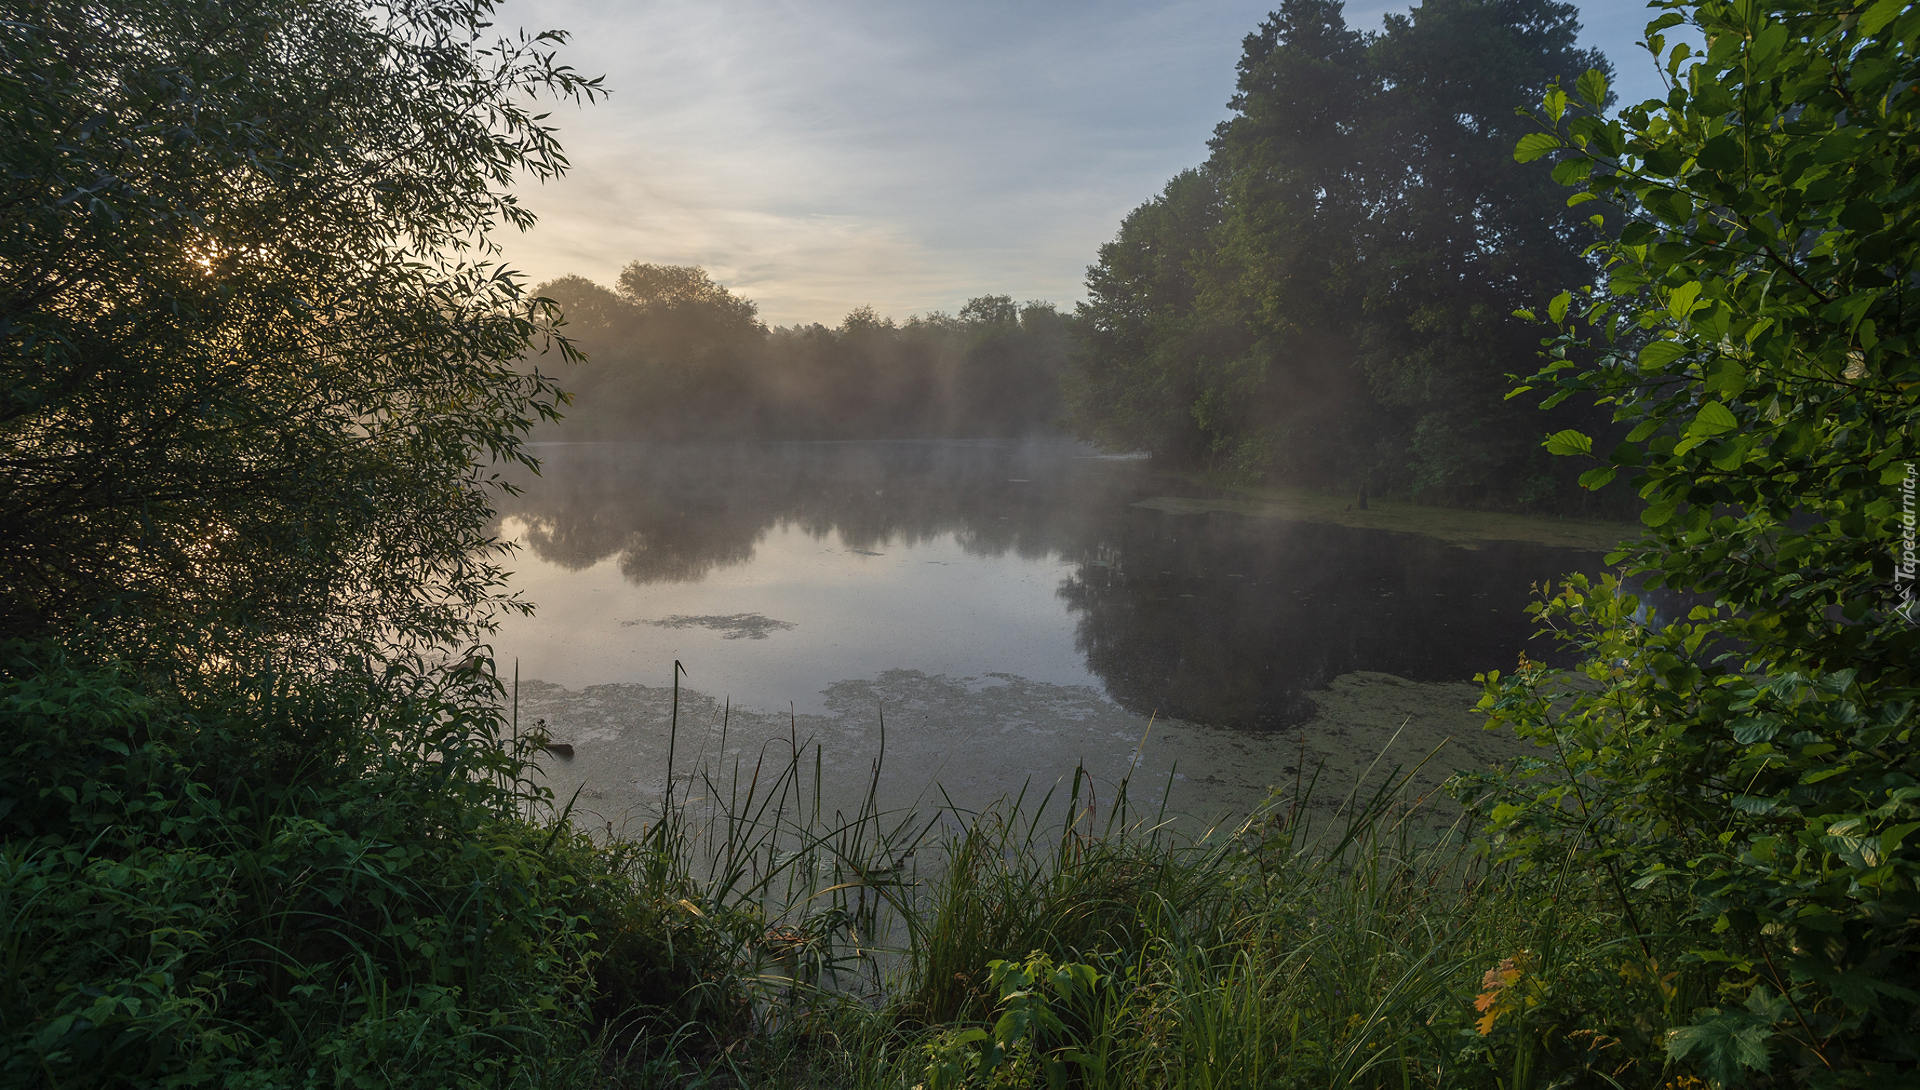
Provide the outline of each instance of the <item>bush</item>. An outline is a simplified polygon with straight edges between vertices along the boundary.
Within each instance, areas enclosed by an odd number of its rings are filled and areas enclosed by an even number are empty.
[[[49,647],[14,647],[0,691],[0,733],[9,747],[0,777],[0,919],[6,919],[0,992],[0,1069],[10,1081],[82,1085],[453,1085],[539,1082],[590,1060],[595,996],[668,1009],[677,1025],[684,986],[701,976],[698,935],[681,937],[670,958],[660,948],[677,934],[621,861],[554,817],[545,795],[523,778],[528,739],[504,739],[483,671],[439,677],[333,677],[186,697],[142,692],[117,669],[76,664]]]
[[[1920,12],[1903,3],[1662,1],[1646,42],[1672,77],[1670,95],[1604,117],[1605,74],[1589,71],[1572,93],[1551,89],[1517,159],[1559,158],[1553,173],[1581,201],[1626,213],[1619,235],[1593,247],[1606,264],[1605,283],[1553,298],[1545,314],[1559,329],[1532,384],[1553,390],[1547,402],[1592,395],[1633,430],[1610,452],[1572,430],[1547,437],[1549,451],[1598,461],[1580,480],[1595,489],[1625,475],[1646,502],[1646,534],[1612,557],[1645,582],[1705,599],[1682,620],[1658,621],[1614,580],[1572,580],[1540,610],[1586,659],[1579,673],[1561,674],[1524,663],[1512,677],[1487,677],[1492,725],[1510,726],[1547,747],[1544,758],[1479,784],[1478,804],[1514,860],[1586,875],[1592,897],[1617,904],[1652,968],[1658,946],[1673,951],[1679,1022],[1663,1040],[1667,1054],[1717,1084],[1856,1086],[1920,1065],[1920,760],[1911,731],[1920,638],[1912,602],[1912,501],[1920,332],[1907,298],[1920,222],[1912,176],[1920,73]],[[1664,35],[1684,23],[1698,30],[1705,52]]]

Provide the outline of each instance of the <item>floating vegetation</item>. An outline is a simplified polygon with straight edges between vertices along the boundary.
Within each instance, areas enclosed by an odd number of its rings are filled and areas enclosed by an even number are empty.
[[[622,628],[645,624],[654,627],[676,629],[703,628],[720,633],[724,639],[766,639],[772,632],[794,629],[798,623],[773,619],[756,612],[726,615],[673,615],[662,619],[622,621]]]

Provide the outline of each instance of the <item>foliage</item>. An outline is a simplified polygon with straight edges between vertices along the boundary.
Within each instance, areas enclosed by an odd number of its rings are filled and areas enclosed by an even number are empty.
[[[1534,350],[1532,334],[1509,313],[1542,290],[1584,274],[1582,217],[1564,208],[1545,170],[1515,166],[1509,153],[1523,123],[1513,114],[1554,80],[1605,61],[1574,46],[1578,27],[1572,5],[1544,0],[1428,0],[1369,35],[1349,29],[1337,1],[1287,0],[1246,42],[1232,118],[1218,126],[1207,165],[1173,179],[1163,196],[1134,211],[1090,272],[1082,325],[1087,349],[1070,386],[1074,424],[1084,435],[1247,476],[1275,475],[1322,487],[1396,489],[1443,502],[1529,504],[1578,495],[1526,438],[1532,422],[1497,396]],[[1565,407],[1561,427],[1593,414]]]
[[[1550,436],[1548,450],[1601,463],[1581,479],[1595,489],[1626,473],[1647,502],[1645,535],[1618,554],[1645,583],[1704,597],[1683,620],[1660,621],[1614,581],[1572,580],[1539,609],[1588,659],[1572,677],[1524,664],[1513,677],[1490,676],[1484,708],[1552,752],[1516,777],[1487,784],[1481,801],[1510,854],[1544,868],[1577,860],[1646,937],[1668,929],[1684,940],[1683,969],[1711,987],[1665,1044],[1717,1084],[1861,1085],[1920,1064],[1920,893],[1920,761],[1911,734],[1919,633],[1909,613],[1916,331],[1906,305],[1919,216],[1912,186],[1919,13],[1902,4],[1666,2],[1647,39],[1672,80],[1671,94],[1604,118],[1605,74],[1545,94],[1538,132],[1519,141],[1517,158],[1560,157],[1554,175],[1578,190],[1567,202],[1610,201],[1630,214],[1617,239],[1595,245],[1606,266],[1602,285],[1553,298],[1546,316],[1561,329],[1534,384],[1552,390],[1549,400],[1595,396],[1633,431],[1613,448],[1575,430]],[[1701,32],[1705,53],[1665,36],[1684,22]]]
[[[1022,1085],[1031,1079],[1021,1077],[1021,1066],[1037,1067],[1050,1088],[1068,1085],[1068,1064],[1078,1065],[1096,1080],[1104,1072],[1099,1061],[1071,1044],[1073,1032],[1056,1008],[1096,1023],[1095,1036],[1103,1029],[1097,1014],[1112,991],[1109,981],[1087,964],[1071,963],[1057,966],[1048,955],[1036,951],[1023,963],[994,958],[987,965],[992,986],[999,994],[999,1015],[990,1029],[975,1027],[944,1035],[937,1041],[926,1084],[929,1090],[949,1090],[962,1084],[970,1065],[973,1077],[993,1084]],[[967,1046],[979,1044],[974,1064],[964,1063]]]
[[[0,1080],[9,1085],[516,1085],[582,1076],[598,997],[707,1017],[680,1004],[715,956],[707,934],[677,926],[622,858],[555,821],[526,763],[540,739],[510,736],[486,650],[448,658],[503,606],[487,459],[534,465],[522,441],[561,399],[551,380],[517,363],[541,339],[544,304],[493,262],[492,230],[532,222],[507,189],[522,172],[550,178],[567,165],[532,98],[594,98],[599,85],[554,62],[560,34],[490,40],[487,0],[379,6],[264,1],[19,5],[0,18],[7,199],[0,223],[0,636],[34,637],[0,644]],[[628,951],[635,920],[670,945]],[[647,962],[609,972],[609,954]]]
[[[1729,1064],[1765,1070],[1774,1053],[1800,1071],[1886,1072],[1912,1064],[1919,979],[1914,959],[1915,879],[1920,876],[1920,762],[1912,745],[1911,690],[1865,689],[1850,671],[1815,676],[1740,672],[1713,645],[1724,627],[1724,612],[1700,605],[1685,622],[1646,622],[1640,601],[1609,576],[1596,585],[1576,576],[1540,612],[1588,658],[1571,677],[1526,663],[1514,677],[1489,676],[1484,709],[1548,751],[1511,774],[1484,778],[1480,802],[1504,854],[1545,871],[1577,866],[1593,881],[1594,896],[1613,902],[1640,943],[1662,933],[1678,936],[1685,957],[1665,963],[1684,974],[1698,1008],[1667,1011],[1683,1029],[1667,1043],[1677,1058],[1694,1053],[1717,1083],[1737,1084]]]
[[[1557,297],[1547,315],[1565,326],[1535,383],[1555,390],[1551,399],[1598,394],[1633,431],[1619,447],[1592,444],[1600,464],[1582,479],[1597,488],[1624,472],[1647,501],[1647,535],[1624,554],[1660,582],[1716,595],[1739,607],[1729,626],[1770,666],[1818,670],[1856,669],[1867,683],[1908,684],[1920,636],[1902,609],[1913,577],[1903,557],[1916,417],[1915,317],[1905,307],[1920,228],[1908,182],[1915,163],[1914,43],[1920,16],[1884,4],[1859,17],[1850,3],[1798,8],[1704,3],[1669,12],[1649,28],[1677,84],[1668,101],[1643,103],[1608,121],[1590,113],[1606,82],[1597,72],[1580,81],[1579,98],[1550,93],[1542,120],[1557,126],[1521,142],[1520,157],[1563,154],[1555,173],[1581,190],[1570,200],[1608,199],[1635,211],[1618,240],[1597,246],[1607,269],[1603,288]],[[1688,16],[1713,43],[1704,55],[1660,36]],[[1571,357],[1597,344],[1597,366],[1582,369]]]
[[[1098,263],[1088,269],[1088,301],[1080,306],[1080,336],[1087,352],[1068,375],[1067,395],[1073,429],[1113,449],[1149,449],[1182,464],[1204,459],[1211,439],[1190,412],[1199,390],[1199,361],[1216,355],[1207,346],[1236,341],[1232,325],[1208,322],[1198,309],[1200,287],[1195,263],[1208,249],[1222,212],[1217,178],[1208,170],[1187,170],[1170,180],[1163,193],[1126,216],[1115,241],[1101,247]]]
[[[888,822],[909,834],[888,844],[940,861],[918,875],[856,870],[842,881],[890,891],[878,934],[899,936],[902,979],[881,993],[819,991],[768,1006],[756,1027],[709,1050],[675,1052],[675,1085],[926,1087],[1435,1086],[1666,1085],[1675,1068],[1661,1052],[1668,1007],[1687,1003],[1686,984],[1617,937],[1626,927],[1616,905],[1573,896],[1564,876],[1483,866],[1392,778],[1372,795],[1333,806],[1298,784],[1239,826],[1182,832],[1115,799],[1104,811],[1071,794],[1061,811],[1051,793],[1031,809],[1016,799],[988,814],[943,814],[957,828],[937,844],[924,843],[926,824]],[[844,944],[862,941],[844,931],[820,936]]]
[[[897,324],[866,307],[856,309],[834,330],[817,324],[767,330],[755,320],[756,305],[713,283],[704,269],[632,263],[611,291],[580,277],[566,277],[539,287],[565,313],[565,333],[590,353],[593,363],[567,380],[579,399],[552,436],[663,440],[758,437],[847,438],[1015,435],[1047,429],[1058,412],[1058,383],[1070,350],[1069,319],[1039,301],[1017,306],[1009,296],[983,296],[967,302],[957,318],[936,312]]]
[[[0,917],[6,920],[0,993],[0,1070],[9,1084],[88,1085],[494,1085],[546,1078],[578,1066],[589,1023],[584,1005],[608,898],[586,895],[605,882],[576,833],[527,821],[522,809],[544,799],[523,777],[535,739],[506,739],[481,669],[432,678],[393,674],[352,690],[337,676],[321,687],[299,678],[246,684],[190,702],[131,689],[121,671],[77,665],[49,646],[13,646],[0,696],[0,734],[8,741],[0,782]]]
[[[70,632],[85,620],[116,636],[124,653],[228,661],[301,645],[343,655],[386,643],[442,643],[474,633],[501,602],[480,458],[530,462],[520,440],[557,402],[551,379],[512,366],[536,336],[535,305],[514,275],[489,262],[493,228],[532,222],[505,187],[521,172],[551,178],[567,165],[529,96],[592,97],[599,88],[553,60],[560,34],[487,41],[491,0],[449,0],[384,7],[271,0],[88,3],[12,2],[0,18],[0,105],[7,198],[0,222],[0,636]]]

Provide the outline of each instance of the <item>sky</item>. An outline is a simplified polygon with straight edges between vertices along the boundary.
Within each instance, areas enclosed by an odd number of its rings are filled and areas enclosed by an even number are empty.
[[[507,262],[538,282],[573,273],[609,285],[629,261],[702,266],[720,283],[757,303],[768,325],[833,324],[862,304],[893,317],[957,310],[967,299],[991,293],[1070,306],[1084,296],[1085,270],[1128,212],[1159,192],[1173,175],[1204,160],[1213,126],[1228,116],[1241,44],[1274,2],[1115,0],[690,0],[505,0],[495,25],[572,32],[560,59],[587,75],[604,75],[610,96],[587,107],[559,106],[551,116],[573,168],[560,180],[521,186],[520,197],[540,218],[531,232],[501,236]],[[1583,45],[1600,47],[1613,61],[1624,102],[1661,94],[1657,71],[1637,41],[1649,15],[1640,0],[1582,2]],[[1348,24],[1370,30],[1408,1],[1347,0]]]

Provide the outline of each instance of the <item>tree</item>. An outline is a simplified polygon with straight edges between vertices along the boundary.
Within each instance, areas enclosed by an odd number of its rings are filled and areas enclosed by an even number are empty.
[[[0,110],[6,198],[0,226],[0,635],[63,634],[89,624],[122,642],[229,662],[299,646],[332,651],[454,642],[482,629],[502,598],[485,460],[533,462],[520,441],[534,420],[552,415],[559,395],[549,377],[514,366],[538,334],[538,302],[494,258],[493,230],[533,222],[506,187],[520,173],[552,178],[567,164],[533,97],[592,98],[599,86],[554,61],[560,33],[486,40],[492,0],[437,0],[387,7],[303,0],[122,0],[111,5],[15,0],[0,23]]]
[[[1150,449],[1184,463],[1205,456],[1208,439],[1194,420],[1190,409],[1198,395],[1197,360],[1206,353],[1210,324],[1199,312],[1196,266],[1212,252],[1211,233],[1219,221],[1221,200],[1216,177],[1204,170],[1188,170],[1170,180],[1162,194],[1128,214],[1115,241],[1102,246],[1097,263],[1088,269],[1087,300],[1077,309],[1085,353],[1067,378],[1065,394],[1070,425],[1080,434],[1122,450]]]
[[[757,305],[750,300],[734,296],[726,287],[714,283],[704,268],[633,262],[624,268],[617,280],[618,291],[631,303],[649,313],[687,314],[690,318],[725,332],[758,332]]]
[[[1556,79],[1606,62],[1577,46],[1574,7],[1549,0],[1429,0],[1370,35],[1352,30],[1336,0],[1287,0],[1244,44],[1233,116],[1217,128],[1207,166],[1134,213],[1089,275],[1088,344],[1075,399],[1077,424],[1088,434],[1243,474],[1339,488],[1364,481],[1453,502],[1533,503],[1571,490],[1527,439],[1533,421],[1498,397],[1534,352],[1534,335],[1509,315],[1538,291],[1583,274],[1584,216],[1567,211],[1544,170],[1518,167],[1507,153],[1520,132],[1514,113]],[[1186,234],[1171,248],[1151,237],[1177,225]]]
[[[866,305],[850,311],[835,330],[819,325],[768,330],[755,321],[755,304],[714,283],[704,269],[630,263],[614,291],[576,276],[541,285],[566,316],[566,330],[592,355],[593,364],[568,381],[581,402],[560,426],[566,435],[646,441],[730,438],[826,438],[1027,434],[1048,428],[1059,411],[1058,389],[1071,347],[1071,321],[1043,302],[1016,306],[1009,295],[981,296],[964,304],[959,318],[936,312],[897,323]]]
[[[1570,210],[1546,169],[1514,165],[1510,151],[1528,124],[1518,111],[1556,81],[1611,67],[1598,51],[1577,48],[1577,9],[1559,0],[1430,0],[1405,15],[1391,15],[1372,52],[1384,83],[1373,144],[1393,151],[1391,160],[1365,172],[1381,197],[1369,203],[1386,211],[1369,218],[1358,335],[1368,384],[1393,424],[1392,460],[1382,474],[1419,493],[1470,499],[1501,491],[1522,503],[1577,492],[1531,439],[1541,426],[1536,405],[1502,398],[1535,350],[1536,335],[1511,312],[1559,286],[1591,276],[1581,254],[1592,233],[1582,212]],[[1596,415],[1583,403],[1560,409],[1554,428],[1586,425]]]
[[[959,317],[962,322],[993,324],[1007,324],[1017,322],[1019,318],[1019,310],[1009,295],[987,295],[969,300],[961,309]]]
[[[1347,27],[1340,3],[1329,0],[1289,0],[1245,40],[1233,116],[1215,130],[1210,165],[1225,193],[1215,259],[1203,270],[1201,302],[1213,326],[1237,329],[1239,337],[1216,337],[1193,415],[1227,465],[1242,472],[1269,472],[1334,486],[1360,473],[1371,458],[1377,424],[1358,359],[1355,334],[1369,205],[1378,197],[1368,177],[1385,166],[1371,150],[1371,120],[1381,90],[1369,56],[1369,38]]]
[[[1653,619],[1614,581],[1574,580],[1541,610],[1586,653],[1581,677],[1523,665],[1513,678],[1491,677],[1484,706],[1501,723],[1554,748],[1554,760],[1499,779],[1482,801],[1507,851],[1539,866],[1576,858],[1600,869],[1646,951],[1667,931],[1682,943],[1669,963],[1695,982],[1674,998],[1668,1051],[1728,1086],[1764,1071],[1791,1085],[1856,1086],[1919,1064],[1920,756],[1912,735],[1920,636],[1910,609],[1915,439],[1920,422],[1920,322],[1913,307],[1920,212],[1912,181],[1920,164],[1920,11],[1903,2],[1665,0],[1645,39],[1672,81],[1669,94],[1606,117],[1604,72],[1548,92],[1517,158],[1552,158],[1576,208],[1621,207],[1628,219],[1617,238],[1597,243],[1604,279],[1548,302],[1548,361],[1530,382],[1551,400],[1595,399],[1631,430],[1618,445],[1569,429],[1548,436],[1546,450],[1590,465],[1581,482],[1600,489],[1625,476],[1646,502],[1644,535],[1614,556],[1646,581],[1707,597],[1682,620]],[[1697,29],[1706,52],[1666,36],[1682,23]]]
[[[1571,324],[1538,382],[1559,388],[1553,399],[1597,392],[1633,430],[1584,480],[1597,488],[1626,472],[1647,502],[1648,535],[1626,555],[1668,582],[1720,596],[1748,612],[1738,631],[1780,668],[1858,669],[1910,678],[1914,629],[1887,601],[1903,514],[1896,495],[1914,455],[1917,330],[1907,304],[1920,243],[1920,219],[1904,186],[1915,165],[1913,100],[1900,82],[1914,65],[1909,26],[1920,19],[1887,2],[1858,17],[1850,5],[1827,1],[1797,16],[1761,4],[1745,16],[1720,3],[1679,6],[1650,27],[1650,45],[1666,47],[1662,32],[1691,16],[1713,40],[1705,56],[1678,42],[1665,52],[1676,86],[1672,101],[1638,104],[1611,122],[1557,94],[1545,106],[1556,133],[1535,133],[1521,143],[1521,158],[1569,152],[1555,172],[1588,195],[1636,210],[1617,242],[1596,249],[1606,260],[1605,289],[1556,299],[1547,316]],[[1597,370],[1576,367],[1577,350],[1596,335],[1606,348]],[[1570,434],[1554,440],[1556,453],[1587,455],[1592,441]],[[1604,85],[1591,78],[1580,84],[1583,96]]]

